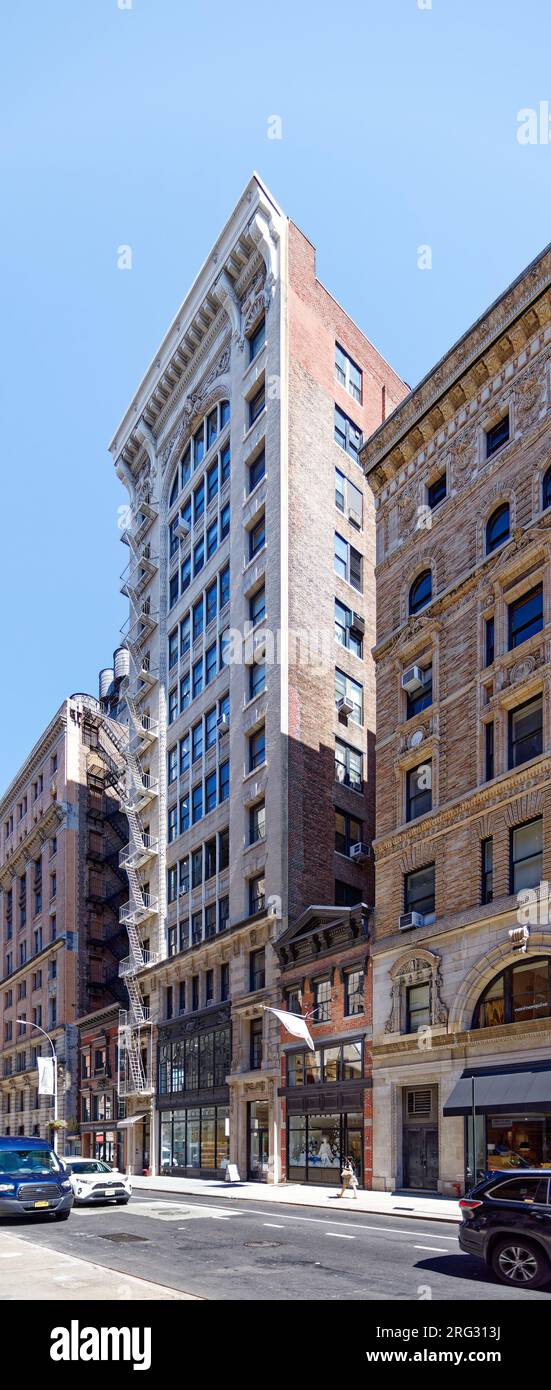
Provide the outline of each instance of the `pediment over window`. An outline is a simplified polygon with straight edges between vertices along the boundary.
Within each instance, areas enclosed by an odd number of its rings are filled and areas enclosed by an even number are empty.
[[[331,906],[311,906],[294,922],[286,929],[274,944],[282,970],[302,961],[310,961],[343,949],[368,936],[369,907],[359,904],[351,908]]]

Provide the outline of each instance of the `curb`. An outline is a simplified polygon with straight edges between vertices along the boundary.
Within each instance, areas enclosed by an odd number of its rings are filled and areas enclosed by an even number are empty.
[[[144,1187],[133,1177],[133,1191],[159,1193],[184,1199],[189,1196],[199,1196],[208,1199],[236,1200],[245,1202],[258,1200],[268,1202],[268,1198],[256,1198],[251,1194],[242,1192],[237,1184],[231,1186],[231,1190],[211,1192],[198,1187],[184,1192],[180,1190],[174,1191],[165,1187]],[[439,1215],[433,1212],[427,1213],[416,1209],[406,1210],[395,1207],[389,1210],[382,1210],[377,1207],[361,1207],[351,1203],[344,1209],[354,1211],[358,1214],[416,1220],[444,1222],[456,1225],[461,1225],[461,1217],[448,1214]],[[332,1211],[325,1203],[310,1201],[301,1201],[299,1197],[290,1199],[279,1199],[282,1207],[298,1206],[315,1210]],[[270,1199],[277,1205],[278,1198]]]

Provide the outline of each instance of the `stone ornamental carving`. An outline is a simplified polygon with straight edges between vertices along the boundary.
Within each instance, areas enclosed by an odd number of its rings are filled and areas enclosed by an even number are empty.
[[[519,433],[524,433],[538,417],[542,403],[542,381],[529,373],[518,383],[515,392],[515,419]]]
[[[509,682],[511,686],[527,679],[542,662],[543,658],[543,653],[539,651],[527,656],[513,665],[510,669],[509,674]]]
[[[267,283],[265,274],[260,270],[254,278],[243,299],[241,306],[241,330],[238,340],[238,347],[242,352],[249,331],[261,314],[269,309],[271,298],[270,288]]]
[[[137,508],[145,502],[149,501],[153,493],[153,487],[157,474],[157,469],[155,464],[149,458],[144,465],[139,478],[136,483],[135,504]]]
[[[459,486],[465,481],[465,477],[469,470],[475,472],[478,464],[477,447],[477,430],[475,426],[471,427],[462,431],[458,438],[452,453],[454,482]]]
[[[222,352],[216,362],[201,383],[189,393],[184,402],[178,427],[170,442],[165,446],[161,453],[162,469],[164,474],[169,463],[174,456],[183,437],[189,430],[198,415],[203,409],[211,389],[219,377],[227,373],[230,362],[230,348],[228,345]]]
[[[418,508],[415,495],[410,491],[403,491],[398,499],[398,503],[400,522],[400,526],[402,534],[410,528],[417,515]]]
[[[427,951],[421,956],[408,957],[392,969],[391,1010],[385,1025],[385,1034],[405,1032],[406,1008],[406,990],[409,986],[430,983],[430,1012],[431,1026],[446,1026],[448,1019],[448,1011],[441,997],[442,983],[440,959],[435,953]]]

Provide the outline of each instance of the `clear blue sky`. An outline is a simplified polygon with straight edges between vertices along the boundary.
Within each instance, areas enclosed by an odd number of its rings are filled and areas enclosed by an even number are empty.
[[[274,5],[222,0],[138,0],[121,10],[115,0],[29,0],[3,8],[0,154],[4,212],[1,230],[3,445],[3,586],[0,792],[8,782],[65,695],[83,689],[96,693],[98,668],[109,663],[125,613],[117,582],[126,557],[117,529],[117,507],[126,499],[107,452],[108,441],[175,311],[253,169],[257,169],[285,210],[317,246],[319,276],[408,383],[413,384],[549,239],[551,145],[521,146],[516,139],[518,110],[551,98],[549,0],[434,0],[431,10],[419,10],[416,0],[280,0]],[[133,248],[133,271],[117,270],[117,247],[125,242]],[[432,246],[433,270],[417,269],[417,246]],[[283,140],[267,139],[268,117],[282,116]]]

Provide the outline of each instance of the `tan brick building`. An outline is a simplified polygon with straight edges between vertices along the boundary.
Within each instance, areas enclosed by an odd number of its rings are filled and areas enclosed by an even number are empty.
[[[272,943],[312,904],[348,906],[373,898],[370,847],[373,819],[374,679],[368,653],[374,639],[374,506],[358,457],[361,441],[402,397],[404,386],[316,277],[314,249],[254,175],[203,265],[109,446],[118,472],[129,492],[129,520],[124,536],[132,554],[123,587],[130,600],[128,697],[131,732],[130,792],[138,808],[128,920],[133,932],[129,961],[133,1002],[126,1034],[129,1107],[150,1110],[151,1126],[143,1141],[152,1162],[176,1170],[220,1171],[230,1155],[243,1173],[278,1181],[280,1166],[279,1028],[263,1006],[279,1002],[278,965]],[[233,642],[249,631],[248,646]]]
[[[119,853],[128,836],[128,827],[110,781],[109,750],[103,743],[106,721],[95,698],[78,693],[65,700],[0,801],[0,1129],[3,1134],[51,1137],[53,1099],[38,1095],[37,1056],[52,1054],[41,1028],[53,1041],[58,1061],[58,1113],[65,1126],[59,1137],[60,1150],[67,1152],[79,1151],[79,1067],[77,1019],[108,1002],[126,1001],[118,970],[127,937],[119,922],[119,909],[125,890],[125,876],[119,866]]]
[[[548,248],[465,334],[366,444],[362,457],[377,506],[377,812],[374,971],[374,1186],[457,1190],[473,1175],[472,1110],[474,1088],[477,1171],[522,1163],[551,1166],[551,943],[546,884],[551,875],[551,438],[549,404],[551,351],[550,295],[551,253]]]

